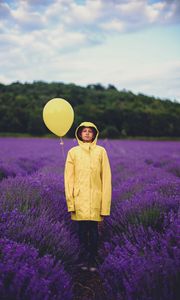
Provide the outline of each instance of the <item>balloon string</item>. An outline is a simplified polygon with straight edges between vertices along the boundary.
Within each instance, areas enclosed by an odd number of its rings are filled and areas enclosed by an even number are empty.
[[[63,157],[64,161],[65,159],[64,147],[64,143],[61,137],[60,138],[60,143],[62,151]]]

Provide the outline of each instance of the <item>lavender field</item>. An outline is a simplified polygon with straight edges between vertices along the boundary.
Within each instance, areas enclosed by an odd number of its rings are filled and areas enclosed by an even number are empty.
[[[100,236],[99,251],[101,262],[98,275],[79,274],[76,268],[76,262],[79,252],[79,244],[77,232],[77,223],[71,220],[67,210],[64,192],[64,156],[58,139],[38,138],[0,138],[0,299],[27,299],[42,300],[65,299],[150,300],[175,300],[180,298],[180,289],[178,284],[180,280],[180,259],[179,236],[180,220],[179,216],[180,192],[180,142],[112,140],[99,140],[98,144],[106,148],[111,163],[113,191],[111,210],[111,216],[105,218],[103,222],[99,223],[99,232]],[[77,145],[76,140],[64,139],[64,150],[65,156],[71,147]]]

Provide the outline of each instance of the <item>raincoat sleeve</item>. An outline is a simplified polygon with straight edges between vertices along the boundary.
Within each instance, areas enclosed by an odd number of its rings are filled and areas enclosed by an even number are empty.
[[[68,211],[69,212],[73,211],[75,210],[74,203],[73,191],[74,187],[74,163],[73,154],[69,149],[67,156],[65,164],[64,176],[65,192],[66,200]]]
[[[102,197],[101,212],[100,214],[104,216],[106,216],[110,215],[111,201],[112,192],[111,179],[111,170],[107,153],[105,149],[103,149],[102,160],[102,172],[101,176],[102,182]]]

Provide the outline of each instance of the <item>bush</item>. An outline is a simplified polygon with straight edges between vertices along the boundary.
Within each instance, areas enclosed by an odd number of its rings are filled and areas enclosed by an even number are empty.
[[[111,139],[116,138],[117,138],[121,135],[120,134],[118,130],[115,126],[107,126],[103,131],[102,129],[101,136],[103,138],[107,137],[108,138],[113,138]]]

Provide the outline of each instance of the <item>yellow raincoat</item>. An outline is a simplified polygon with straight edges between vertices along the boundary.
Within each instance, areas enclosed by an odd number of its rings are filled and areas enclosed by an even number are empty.
[[[102,221],[104,216],[110,215],[112,186],[111,188],[111,171],[108,157],[104,147],[96,145],[99,132],[96,126],[90,122],[83,122],[76,128],[75,135],[79,145],[72,148],[68,151],[66,160],[64,173],[65,193],[68,211],[71,212],[71,220],[87,220]],[[97,133],[94,140],[90,143],[81,141],[78,136],[78,130],[81,126],[90,127],[94,127]]]

